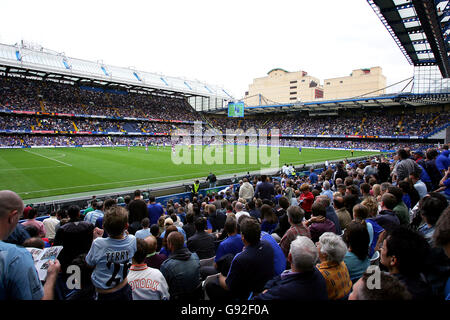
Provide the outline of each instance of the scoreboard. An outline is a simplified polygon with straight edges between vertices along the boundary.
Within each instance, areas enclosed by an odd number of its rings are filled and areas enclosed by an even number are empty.
[[[244,102],[231,102],[229,103],[228,104],[228,117],[244,117]]]

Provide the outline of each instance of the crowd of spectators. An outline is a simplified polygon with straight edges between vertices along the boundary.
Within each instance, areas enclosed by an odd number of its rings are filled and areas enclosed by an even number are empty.
[[[168,145],[186,143],[181,136],[178,138],[166,135],[162,136],[113,136],[107,135],[103,136],[95,135],[84,135],[26,134],[16,135],[0,135],[0,146],[10,147],[19,146],[51,146],[92,145],[92,144],[105,146],[120,145],[135,145],[140,146],[152,144],[164,144]],[[400,147],[406,147],[412,150],[424,150],[433,146],[433,144],[422,142],[403,141],[399,142],[393,141],[383,141],[347,140],[309,139],[291,139],[280,138],[278,145],[284,147],[291,147],[296,148],[300,147],[321,148],[336,148],[372,150],[394,150]],[[215,140],[204,136],[203,145],[215,144]],[[92,127],[80,125],[79,131],[90,131]],[[119,128],[110,127],[105,129],[112,131],[121,132]],[[195,141],[194,136],[189,140],[192,145]],[[272,141],[268,138],[267,142],[270,146]],[[249,143],[248,137],[244,143]],[[40,128],[40,130],[47,130],[47,128]],[[58,129],[65,131],[65,129]]]
[[[440,150],[427,149],[425,154],[400,148],[392,157],[379,156],[363,161],[347,161],[329,164],[321,170],[311,168],[310,174],[297,174],[292,166],[284,165],[279,176],[247,175],[234,186],[203,196],[194,187],[191,197],[170,200],[163,207],[153,195],[136,190],[133,196],[92,200],[85,209],[73,205],[66,211],[61,209],[39,224],[36,220],[36,209],[25,207],[18,195],[10,191],[0,191],[0,249],[9,252],[21,269],[0,273],[0,299],[115,300],[207,300],[218,301],[273,300],[412,300],[426,301],[450,299],[450,209],[450,164],[448,144]],[[62,245],[63,250],[56,260],[50,264],[46,281],[42,284],[37,277],[30,253],[21,247],[42,247]],[[65,288],[68,275],[65,271],[71,264],[81,268],[81,288]],[[18,224],[19,216],[27,220]]]
[[[170,120],[193,121],[198,120],[198,116],[191,106],[185,100],[181,99],[142,94],[113,91],[97,91],[66,84],[53,83],[16,78],[0,78],[0,109],[41,112],[93,115],[116,117],[128,117],[149,118]]]
[[[441,127],[449,122],[450,112],[428,113],[407,113],[402,115],[392,114],[385,112],[358,112],[360,114],[332,116],[312,117],[305,115],[299,115],[294,117],[282,115],[274,113],[268,116],[242,119],[236,118],[219,118],[216,116],[209,116],[210,123],[219,130],[224,132],[228,129],[241,128],[239,129],[247,130],[252,128],[256,130],[261,129],[271,130],[272,129],[278,129],[280,134],[315,135],[333,135],[396,136],[420,136],[425,135],[437,128]]]

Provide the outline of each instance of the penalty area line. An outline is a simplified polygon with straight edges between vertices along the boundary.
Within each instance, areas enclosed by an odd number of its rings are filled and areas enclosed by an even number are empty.
[[[29,153],[45,158],[49,160],[55,161],[64,165],[72,167],[72,165],[59,160],[48,157],[34,152],[28,150],[22,149],[25,152]]]

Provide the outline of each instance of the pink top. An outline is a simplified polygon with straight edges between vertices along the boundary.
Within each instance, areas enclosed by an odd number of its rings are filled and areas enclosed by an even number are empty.
[[[39,233],[38,232],[38,237],[44,237],[46,233],[45,228],[43,223],[34,219],[30,219],[25,222],[22,223],[23,226],[32,226],[37,228]]]

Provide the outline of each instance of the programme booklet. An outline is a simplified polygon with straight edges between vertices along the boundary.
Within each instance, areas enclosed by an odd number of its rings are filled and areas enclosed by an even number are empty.
[[[47,271],[49,264],[49,260],[55,260],[63,248],[63,246],[52,246],[54,247],[43,248],[45,249],[32,248],[28,247],[26,248],[32,255],[37,272],[38,270],[39,280],[44,281],[47,275]]]

